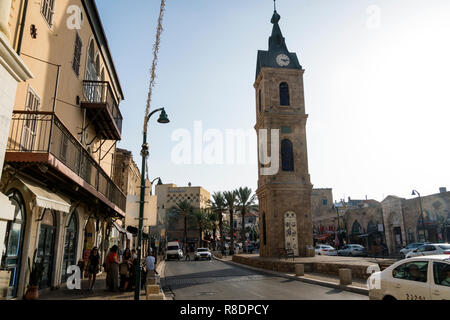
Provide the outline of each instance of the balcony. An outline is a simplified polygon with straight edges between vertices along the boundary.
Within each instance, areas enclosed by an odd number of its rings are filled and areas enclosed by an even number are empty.
[[[123,216],[126,209],[126,197],[96,161],[63,124],[53,112],[14,111],[5,156],[5,163],[28,163],[28,166],[22,166],[23,170],[28,170],[28,173],[36,177],[40,177],[52,183],[63,191],[76,197],[88,196],[97,204],[99,199],[111,209]]]
[[[118,104],[115,99],[109,82],[105,81],[99,81],[83,80],[83,95],[84,97],[81,102],[81,107],[87,109],[87,119],[95,128],[101,138],[109,140],[121,140],[122,122],[123,119],[119,109]]]

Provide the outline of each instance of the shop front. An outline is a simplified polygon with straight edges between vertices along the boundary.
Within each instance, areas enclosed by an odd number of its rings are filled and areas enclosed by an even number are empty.
[[[64,244],[63,262],[62,266],[62,270],[61,274],[62,274],[61,282],[64,283],[66,282],[69,275],[67,272],[68,267],[72,265],[76,265],[77,263],[78,227],[77,213],[73,213],[70,217],[68,225],[66,227],[66,232]]]

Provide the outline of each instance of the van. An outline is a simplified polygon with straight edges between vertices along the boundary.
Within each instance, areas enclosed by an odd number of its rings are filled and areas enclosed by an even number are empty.
[[[183,257],[183,253],[179,243],[178,241],[167,242],[166,253],[165,259],[169,260],[172,258],[179,260]]]

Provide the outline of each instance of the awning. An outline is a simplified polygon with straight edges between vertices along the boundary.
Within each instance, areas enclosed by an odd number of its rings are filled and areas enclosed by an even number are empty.
[[[65,199],[61,196],[57,195],[57,194],[50,191],[27,179],[23,178],[19,178],[20,181],[34,194],[35,198],[36,205],[42,208],[54,210],[66,213],[69,213],[71,205],[69,200]]]

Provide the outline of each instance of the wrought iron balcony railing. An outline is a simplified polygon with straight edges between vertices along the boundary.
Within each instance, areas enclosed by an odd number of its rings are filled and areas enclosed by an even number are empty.
[[[126,207],[126,197],[120,189],[115,185],[113,181],[75,137],[70,132],[53,112],[16,111],[13,112],[7,148],[6,152],[41,153],[48,153],[52,155],[60,161],[71,170],[122,210],[125,211]],[[26,156],[22,157],[26,162]]]
[[[93,113],[91,119],[96,126],[98,131],[104,134],[105,138],[120,140],[120,136],[122,131],[122,123],[123,119],[117,102],[114,97],[112,89],[108,81],[104,81],[83,80],[83,91],[84,99],[82,99],[82,107],[89,109],[87,110]]]

